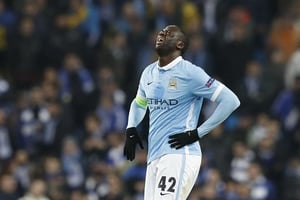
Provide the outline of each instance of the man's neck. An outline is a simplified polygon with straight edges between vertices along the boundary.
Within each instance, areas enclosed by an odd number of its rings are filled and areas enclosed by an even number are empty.
[[[177,54],[170,54],[170,55],[159,57],[159,67],[163,67],[167,65],[173,61],[175,59],[181,55]]]

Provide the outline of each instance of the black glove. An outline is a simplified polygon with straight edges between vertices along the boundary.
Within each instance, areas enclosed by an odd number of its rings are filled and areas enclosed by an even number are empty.
[[[144,149],[142,142],[139,136],[136,128],[135,127],[131,127],[131,128],[126,129],[126,139],[124,149],[124,156],[126,156],[128,161],[129,159],[130,161],[134,160],[135,156],[136,145],[139,144],[142,150],[143,149]]]
[[[193,143],[199,140],[199,138],[198,134],[197,129],[189,131],[188,131],[181,133],[176,134],[169,136],[169,140],[168,143],[169,143],[171,148],[175,148],[178,149],[184,147],[186,145],[192,144]]]

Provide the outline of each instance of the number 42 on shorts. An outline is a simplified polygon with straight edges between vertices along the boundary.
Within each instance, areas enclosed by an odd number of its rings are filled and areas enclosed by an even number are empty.
[[[160,195],[164,195],[172,193],[176,192],[175,191],[176,180],[175,177],[169,177],[168,180],[166,176],[162,176],[159,182],[158,187],[159,188],[161,189]]]

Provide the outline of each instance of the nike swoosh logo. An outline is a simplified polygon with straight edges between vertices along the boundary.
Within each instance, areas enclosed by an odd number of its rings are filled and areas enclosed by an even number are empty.
[[[161,197],[162,196],[170,194],[171,193],[164,193],[160,192]]]
[[[146,84],[149,85],[153,83],[153,81],[149,82]]]

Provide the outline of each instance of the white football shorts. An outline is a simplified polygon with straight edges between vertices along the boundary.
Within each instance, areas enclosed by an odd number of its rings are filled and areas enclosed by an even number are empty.
[[[144,200],[186,200],[193,187],[198,176],[199,171],[202,157],[197,155],[170,154],[167,154],[155,160],[148,164],[147,168],[145,184]]]

